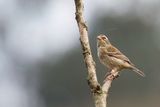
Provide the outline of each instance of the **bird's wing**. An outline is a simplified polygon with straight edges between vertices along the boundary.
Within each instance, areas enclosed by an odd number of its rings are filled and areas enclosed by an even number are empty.
[[[109,46],[107,49],[107,55],[113,57],[118,58],[116,59],[120,59],[124,61],[129,63],[129,64],[133,65],[129,59],[115,47],[113,46]]]

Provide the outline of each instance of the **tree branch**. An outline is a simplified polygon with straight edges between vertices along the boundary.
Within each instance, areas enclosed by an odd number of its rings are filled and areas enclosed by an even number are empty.
[[[84,60],[85,63],[87,68],[88,78],[88,85],[89,85],[94,98],[95,106],[98,107],[106,107],[107,105],[106,99],[108,94],[108,91],[111,86],[111,84],[115,76],[116,77],[118,74],[119,73],[112,70],[112,71],[107,77],[102,87],[100,85],[98,82],[96,72],[95,63],[93,59],[89,43],[88,35],[88,31],[87,26],[83,17],[83,9],[84,5],[83,4],[83,0],[73,0],[75,1],[76,11],[76,19],[78,26],[80,34],[80,40],[83,52]]]
[[[83,52],[84,60],[85,63],[87,68],[88,74],[88,81],[89,85],[92,90],[99,89],[100,87],[99,83],[98,83],[96,74],[95,63],[93,59],[89,43],[88,34],[87,27],[83,18],[83,5],[82,0],[75,0],[76,10],[76,18],[79,29],[80,35],[80,40]]]

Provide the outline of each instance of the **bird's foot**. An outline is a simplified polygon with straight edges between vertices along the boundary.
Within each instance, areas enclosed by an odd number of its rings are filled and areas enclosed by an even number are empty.
[[[106,73],[105,77],[104,82],[107,80],[113,80],[119,77],[121,75],[117,74],[119,75],[115,75],[110,72],[108,73]]]
[[[114,79],[118,78],[119,76],[120,78],[120,74],[116,74],[118,75],[114,76]]]

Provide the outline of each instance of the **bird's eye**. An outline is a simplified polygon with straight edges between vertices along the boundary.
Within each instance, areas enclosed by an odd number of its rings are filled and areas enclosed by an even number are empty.
[[[101,37],[103,38],[101,39],[106,40],[106,37],[104,36]]]

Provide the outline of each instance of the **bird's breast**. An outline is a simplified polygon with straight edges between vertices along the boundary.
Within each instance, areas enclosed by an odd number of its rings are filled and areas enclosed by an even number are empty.
[[[122,66],[124,63],[124,61],[116,58],[114,57],[109,56],[103,49],[99,49],[98,52],[98,56],[101,63],[107,67],[107,68],[112,69],[116,68],[120,70],[121,69],[124,67]]]
[[[98,52],[98,56],[101,63],[107,67],[107,68],[112,69],[114,65],[112,58],[111,59],[103,49],[99,49]]]

